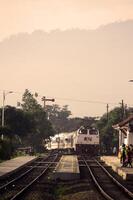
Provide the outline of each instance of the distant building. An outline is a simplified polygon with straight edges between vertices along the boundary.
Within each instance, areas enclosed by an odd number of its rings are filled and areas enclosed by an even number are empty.
[[[17,152],[20,152],[26,154],[31,154],[32,152],[32,147],[28,146],[30,147],[21,147],[17,148]]]
[[[133,115],[132,115],[126,119],[122,121],[117,124],[113,125],[113,128],[119,131],[119,145],[120,147],[123,143],[127,145],[133,144]]]

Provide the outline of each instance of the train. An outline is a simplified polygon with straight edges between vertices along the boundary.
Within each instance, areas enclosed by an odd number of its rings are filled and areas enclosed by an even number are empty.
[[[98,129],[97,129],[93,127],[90,128],[82,126],[77,130],[72,132],[66,133],[60,133],[50,138],[51,139],[47,141],[46,148],[49,150],[55,150],[55,149],[59,150],[63,150],[68,149],[73,151],[78,154],[83,154],[98,155],[99,153],[99,133]]]

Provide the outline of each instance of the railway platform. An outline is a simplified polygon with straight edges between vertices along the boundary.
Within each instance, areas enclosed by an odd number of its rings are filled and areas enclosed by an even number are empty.
[[[117,156],[101,156],[101,160],[105,162],[109,167],[110,165],[112,169],[125,180],[133,180],[133,166],[132,168],[128,167],[122,167],[122,163],[121,165],[120,160]]]
[[[37,157],[34,156],[20,156],[22,157],[17,157],[13,159],[5,161],[1,163],[0,164],[0,177],[7,174],[11,173],[19,168],[25,164],[31,161]]]
[[[67,180],[75,180],[80,178],[80,173],[79,169],[78,160],[76,155],[63,155],[60,160],[55,169],[54,174],[54,179]]]

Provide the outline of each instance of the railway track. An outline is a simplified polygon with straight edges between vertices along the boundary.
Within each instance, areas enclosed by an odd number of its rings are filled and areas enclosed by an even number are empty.
[[[83,159],[84,163],[88,170],[90,174],[93,181],[101,193],[105,198],[105,199],[110,200],[118,200],[120,198],[122,200],[126,200],[133,199],[133,193],[131,192],[119,182],[113,177],[99,161],[95,159],[91,160],[93,159],[88,160],[84,158]]]
[[[42,158],[40,157],[39,157],[35,158],[35,159],[31,161],[16,169],[16,170],[4,175],[0,177],[0,190],[5,186],[18,177],[23,174],[27,172],[26,171],[32,170],[31,168],[36,165],[38,164],[36,163],[42,160]],[[47,159],[48,155],[46,158],[43,158],[44,160]]]
[[[46,157],[41,157],[37,158],[34,162],[27,165],[18,172],[14,174],[6,180],[0,180],[0,200],[23,200],[36,199],[40,200],[44,199],[51,200],[55,200],[55,192],[58,188],[57,186],[57,182],[48,177],[53,177],[52,170],[60,158],[59,154],[53,154]],[[84,176],[78,183],[73,181],[74,186],[73,187],[75,191],[85,190],[88,191],[88,195],[90,195],[91,199],[97,199],[118,200],[119,198],[122,200],[128,200],[133,199],[133,193],[130,191],[111,175],[111,171],[99,161],[95,159],[84,157],[79,156],[79,164],[82,169],[82,176]],[[88,178],[89,182],[83,182]],[[83,184],[85,188],[80,189]],[[88,187],[88,190],[84,189]],[[92,190],[95,191],[92,194]],[[98,191],[95,186],[96,184]],[[100,192],[102,196],[100,197]],[[93,181],[95,184],[94,186]],[[100,191],[99,194],[98,190]],[[64,184],[65,183],[59,183]]]
[[[4,182],[4,179],[3,181],[3,185],[1,181],[0,192],[0,200],[12,200],[21,199],[21,195],[22,197],[24,193],[29,190],[31,186],[38,181],[38,179],[42,176],[48,171],[51,166],[58,158],[59,157],[58,154],[48,155],[50,156],[43,158],[43,157],[38,159],[38,160],[31,165],[29,165],[23,169],[23,171],[20,175],[16,177],[11,180],[9,179],[7,183]]]

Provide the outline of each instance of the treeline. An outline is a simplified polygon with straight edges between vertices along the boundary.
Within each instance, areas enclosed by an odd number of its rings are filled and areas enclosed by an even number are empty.
[[[100,140],[101,150],[110,153],[114,146],[118,147],[118,132],[112,128],[112,124],[113,125],[121,121],[132,113],[133,113],[133,108],[126,108],[123,113],[123,108],[117,107],[112,110],[108,114],[104,114],[98,121],[96,117],[87,117],[81,118],[79,117],[71,118],[71,112],[66,104],[62,107],[56,104],[51,105],[47,105],[44,111],[44,107],[38,103],[37,98],[37,92],[34,96],[30,91],[26,89],[22,97],[21,107],[19,108],[8,106],[5,107],[5,114],[4,127],[0,127],[0,159],[7,159],[11,157],[14,153],[18,147],[24,147],[31,146],[35,152],[44,152],[45,148],[45,140],[51,136],[57,133],[64,132],[69,132],[77,130],[81,126],[94,126],[98,128],[100,133]],[[2,107],[0,110],[0,123],[1,125],[2,113]]]
[[[30,91],[29,90],[25,90],[24,95],[23,93],[21,108],[19,109],[15,107],[7,106],[5,108],[4,114],[5,118],[4,123],[4,127],[0,127],[0,159],[7,159],[11,157],[14,153],[17,148],[22,146],[24,147],[29,146],[33,147],[34,151],[36,152],[40,152],[44,151],[44,144],[45,138],[55,134],[55,132],[49,120],[47,119],[46,114],[44,110],[40,104],[37,101],[34,95],[30,93]],[[0,111],[0,123],[1,125],[2,113],[2,108]]]
[[[55,104],[53,105],[47,105],[46,108],[46,112],[49,120],[52,124],[54,129],[56,132],[56,133],[67,132],[71,132],[76,130],[81,126],[95,126],[97,119],[96,117],[87,117],[81,118],[79,117],[71,118],[71,112],[72,111],[68,110],[68,105],[66,105],[61,108],[59,105]]]
[[[128,107],[115,107],[115,108],[111,110],[108,114],[107,116],[106,112],[100,119],[97,123],[97,126],[100,132],[100,140],[101,152],[107,153],[108,154],[112,153],[113,146],[114,147],[116,147],[118,151],[119,139],[119,135],[118,131],[113,128],[112,126],[122,121],[128,117],[133,114],[133,109],[132,107],[126,108]]]
[[[37,93],[33,94],[27,89],[26,89],[22,97],[22,102],[20,108],[10,106],[6,106],[4,113],[5,118],[4,121],[4,127],[0,126],[0,159],[7,159],[11,157],[14,153],[18,147],[24,147],[31,146],[35,152],[44,152],[45,139],[50,137],[57,133],[64,132],[70,132],[77,129],[82,125],[86,125],[95,123],[95,118],[90,117],[80,118],[70,118],[71,112],[66,104],[62,107],[56,104],[46,106],[45,111],[43,106],[38,103],[37,98]],[[1,125],[2,113],[2,107],[0,110],[0,123]]]

